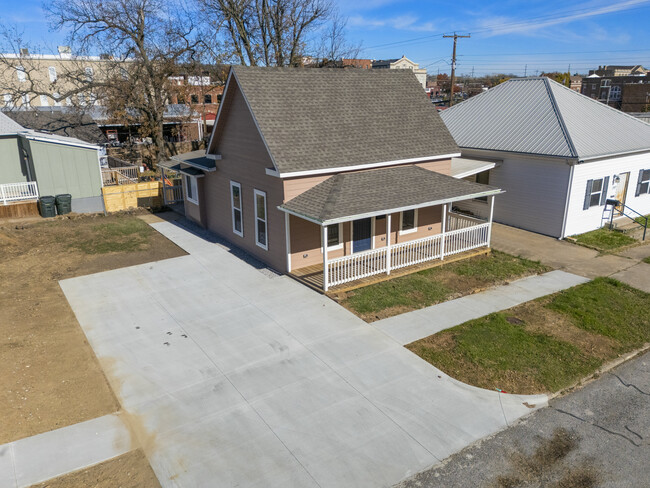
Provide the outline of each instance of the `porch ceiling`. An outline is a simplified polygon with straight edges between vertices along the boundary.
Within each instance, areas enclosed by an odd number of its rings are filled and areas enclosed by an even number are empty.
[[[458,179],[437,173],[412,165],[352,173],[344,173],[333,176],[280,206],[279,209],[317,223],[325,225],[422,207],[430,206],[503,193],[499,188]]]

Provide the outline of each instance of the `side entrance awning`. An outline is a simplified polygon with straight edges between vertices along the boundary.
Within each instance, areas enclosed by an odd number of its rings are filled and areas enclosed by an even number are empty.
[[[460,157],[458,158],[452,158],[451,163],[451,176],[460,179],[492,169],[502,161],[490,160],[484,160]]]
[[[340,174],[331,177],[283,204],[277,207],[282,211],[316,223],[320,225],[327,225],[424,207],[437,205],[503,193],[501,189],[492,186],[471,182],[434,172],[412,165],[398,167]]]

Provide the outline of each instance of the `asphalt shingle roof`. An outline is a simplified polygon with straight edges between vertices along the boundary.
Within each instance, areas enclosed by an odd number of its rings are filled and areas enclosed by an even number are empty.
[[[78,139],[82,141],[94,144],[103,144],[108,142],[106,137],[89,115],[73,113],[66,113],[59,111],[50,112],[37,110],[31,110],[29,111],[16,111],[6,112],[5,115],[24,127],[35,131],[48,133],[60,136],[70,137]]]
[[[232,69],[280,173],[288,173],[338,168],[417,158],[424,158],[459,153],[459,149],[413,73],[407,70],[312,69],[245,67],[237,66]]]
[[[5,114],[0,111],[0,134],[12,134],[24,131],[26,131],[26,129]]]
[[[380,215],[397,209],[414,208],[427,204],[434,205],[487,195],[502,193],[498,188],[458,179],[411,165],[339,174],[333,176],[283,204],[281,207],[292,213],[325,223],[339,219],[369,215]]]
[[[532,78],[512,79],[442,112],[441,116],[460,147],[583,159],[588,159],[623,153],[650,150],[650,126],[624,113],[583,95],[547,78]]]

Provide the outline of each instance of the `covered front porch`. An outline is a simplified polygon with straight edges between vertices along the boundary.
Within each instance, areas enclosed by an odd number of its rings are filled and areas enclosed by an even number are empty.
[[[454,230],[377,249],[327,260],[328,277],[327,288],[325,284],[324,262],[292,270],[289,275],[306,285],[316,290],[336,293],[350,290],[388,279],[413,273],[447,263],[469,258],[489,252],[489,243],[490,239],[489,222],[449,211],[447,223]]]
[[[454,260],[489,251],[494,196],[501,193],[500,189],[456,179],[415,167],[405,167],[335,176],[282,205],[280,209],[286,211],[287,244],[287,267],[290,275],[311,287],[326,292],[348,290],[393,276],[406,274],[440,264],[446,260]],[[484,197],[490,210],[487,220],[460,214],[452,209],[455,202]]]

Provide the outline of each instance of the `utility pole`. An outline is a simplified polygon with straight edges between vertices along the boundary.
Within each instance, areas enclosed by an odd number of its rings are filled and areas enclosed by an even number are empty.
[[[455,33],[452,35],[443,35],[443,38],[454,38],[453,48],[452,61],[451,77],[450,96],[449,104],[450,108],[453,104],[454,92],[455,78],[456,58],[456,54],[457,38],[470,38],[470,35],[459,35]]]
[[[527,65],[526,63],[525,68],[524,77],[528,76],[527,75]]]

